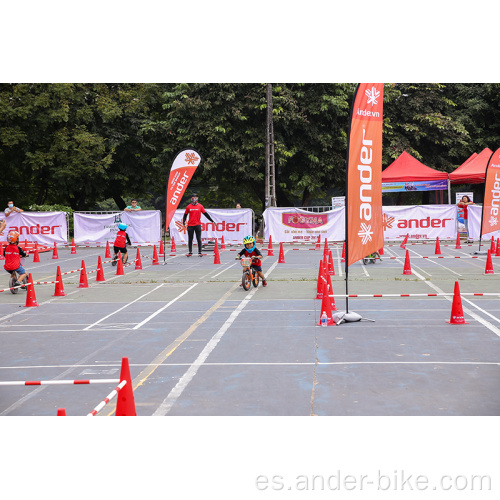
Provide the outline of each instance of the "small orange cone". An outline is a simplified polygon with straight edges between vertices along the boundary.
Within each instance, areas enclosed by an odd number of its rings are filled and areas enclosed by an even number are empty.
[[[492,236],[491,241],[491,255],[492,255],[496,252],[494,236]]]
[[[283,244],[284,243],[280,242],[280,247],[279,258],[278,263],[285,263],[284,253],[283,248]]]
[[[127,357],[123,357],[122,361],[120,377],[120,382],[126,380],[127,382],[117,395],[117,400],[115,416],[137,416],[130,371],[129,365],[129,361]]]
[[[269,238],[268,251],[267,256],[274,256],[273,248],[272,243],[272,237],[270,234]]]
[[[121,252],[119,252],[117,262],[117,267],[116,265],[117,270],[116,271],[116,275],[125,275],[123,265],[122,256]]]
[[[321,259],[320,262],[318,273],[317,288],[317,292],[316,299],[322,299],[323,297],[323,284],[325,279],[324,276],[323,262]]]
[[[76,254],[77,252],[76,253],[76,248],[74,238],[72,238],[72,243],[71,254]]]
[[[80,282],[78,288],[89,288],[87,274],[84,260],[82,260],[81,270],[80,277]]]
[[[156,246],[155,244],[153,254],[153,258],[152,265],[159,265],[158,255],[157,254]]]
[[[401,245],[400,244],[400,248],[405,249],[406,249],[406,245],[408,240],[409,234],[408,232],[404,239]]]
[[[175,240],[173,236],[172,235],[171,251],[171,253],[176,253],[176,249]]]
[[[41,262],[40,261],[39,253],[38,249],[38,246],[36,242],[35,245],[34,254],[33,263]],[[1,251],[1,247],[0,249]]]
[[[321,248],[321,235],[318,235],[318,240],[317,240],[315,249],[318,250],[322,249]]]
[[[220,264],[220,256],[219,252],[218,243],[217,239],[215,239],[214,256],[214,264]]]
[[[435,255],[441,255],[440,243],[439,242],[439,238],[437,235],[436,240]]]
[[[486,263],[485,274],[495,274],[494,272],[491,255],[491,250],[488,250],[487,260]]]
[[[101,257],[99,255],[98,259],[98,263],[97,272],[96,281],[105,281],[104,273],[102,263]]]
[[[142,264],[140,252],[139,248],[137,248],[137,249],[136,261],[135,270],[142,270]]]
[[[58,255],[57,246],[56,242],[54,242],[53,254],[52,259],[59,259]]]
[[[410,262],[409,252],[410,251],[406,250],[406,255],[403,273],[401,274],[406,275],[411,275],[412,273]]]
[[[332,315],[331,303],[330,298],[328,294],[328,284],[325,282],[323,286],[323,295],[321,308],[320,313],[320,320],[317,324],[317,326],[321,326],[321,317],[325,311],[327,318],[327,325],[333,325],[335,324],[333,320]]]
[[[456,247],[454,248],[458,249],[461,249],[461,244],[459,232],[457,232]]]
[[[330,249],[328,259],[328,271],[329,275],[331,275],[335,276],[334,264],[333,263],[332,251]]]
[[[497,238],[496,249],[495,257],[496,256],[500,256],[500,238]]]
[[[60,267],[61,266],[57,266],[56,280],[55,287],[55,291],[54,296],[65,296],[66,294],[64,291],[64,289],[61,272]]]
[[[459,284],[456,280],[454,290],[454,294],[450,319],[447,323],[454,324],[469,324],[465,321],[464,317],[462,304],[459,286]]]
[[[163,257],[165,255],[164,248],[163,240],[160,240],[159,255],[161,257]]]
[[[4,260],[5,259],[3,255],[3,243],[0,242],[0,260]]]
[[[345,263],[346,262],[345,258],[346,254],[345,245],[345,240],[343,243],[343,247],[341,259],[341,263]]]
[[[106,242],[106,246],[105,257],[103,258],[111,258],[111,253],[110,248],[109,241]]]
[[[224,251],[225,251],[226,247],[225,249],[225,244],[224,237],[222,234],[221,243],[221,249],[219,250]]]
[[[57,416],[67,416],[66,413],[66,412],[65,408],[58,408],[57,412]]]
[[[28,281],[29,283],[27,291],[27,295],[25,307],[37,307],[38,305],[35,292],[31,273],[29,273]]]

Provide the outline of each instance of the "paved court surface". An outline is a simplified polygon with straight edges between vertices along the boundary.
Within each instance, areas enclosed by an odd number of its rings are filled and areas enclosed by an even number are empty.
[[[63,275],[65,297],[54,297],[55,284],[35,285],[38,307],[25,308],[26,292],[0,294],[0,381],[106,379],[118,379],[122,356],[129,359],[137,411],[141,416],[242,415],[500,415],[500,257],[493,257],[495,275],[485,275],[486,256],[471,258],[472,247],[441,244],[442,260],[434,256],[434,243],[408,245],[413,275],[402,275],[405,253],[398,245],[386,246],[382,262],[365,266],[358,262],[349,268],[349,294],[449,293],[439,297],[350,297],[348,308],[371,320],[322,328],[317,326],[322,301],[315,300],[319,262],[324,252],[311,246],[284,245],[285,263],[278,263],[279,245],[274,244],[274,256],[265,257],[263,266],[269,285],[245,292],[240,286],[241,266],[235,261],[236,249],[220,251],[221,264],[214,264],[214,255],[186,258],[181,246],[174,257],[167,252],[166,265],[152,265],[152,248],[141,247],[142,271],[128,265],[121,277],[109,263],[104,263],[105,282],[95,282],[96,272],[88,274],[89,288],[78,288],[80,272]],[[57,408],[64,407],[68,415],[86,415],[116,387],[116,383],[88,385],[0,386],[0,415],[56,415]],[[40,264],[28,259],[25,265],[36,281],[54,281],[58,265],[63,273],[78,270],[84,259],[87,271],[95,271],[99,255],[105,261],[103,248],[78,248],[76,256],[60,248],[58,261],[48,252],[40,255]],[[331,244],[336,274],[332,278],[337,308],[345,310],[345,278],[340,245]],[[459,281],[466,325],[449,325],[455,280]],[[112,401],[99,415],[113,415],[115,408]],[[499,293],[495,296],[467,296],[471,293]],[[130,249],[130,257],[135,259],[136,249]],[[6,272],[1,286],[8,286]]]

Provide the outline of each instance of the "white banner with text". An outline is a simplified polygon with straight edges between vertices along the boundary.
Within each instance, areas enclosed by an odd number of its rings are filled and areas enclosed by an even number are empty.
[[[479,205],[469,205],[467,211],[468,209],[468,225],[469,237],[470,239],[479,240],[480,236],[481,222],[483,206]],[[495,231],[482,235],[482,241],[490,240],[493,236],[495,239],[495,243],[497,238],[500,238],[500,229],[499,231]]]
[[[3,232],[2,240],[6,240],[7,235],[10,230],[17,231],[20,235],[20,242],[25,240],[52,247],[54,243],[60,244],[64,244],[68,243],[67,238],[68,234],[66,212],[17,212],[13,213],[7,217],[2,216],[6,221],[7,225]]]

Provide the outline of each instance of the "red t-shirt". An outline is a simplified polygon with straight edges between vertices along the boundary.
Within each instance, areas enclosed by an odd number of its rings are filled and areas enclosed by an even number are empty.
[[[125,248],[125,247],[127,240],[127,234],[125,231],[119,230],[117,233],[116,240],[115,238],[114,245],[118,248]]]
[[[188,226],[196,226],[201,224],[201,214],[206,212],[203,206],[199,203],[195,204],[197,205],[190,204],[186,207],[185,214],[188,214],[189,217],[188,222]]]
[[[25,257],[26,255],[24,251],[16,244],[8,244],[4,250],[5,263],[4,264],[4,269],[8,271],[13,271],[18,269],[21,265],[21,256]]]
[[[465,204],[460,201],[458,204],[459,207],[463,209],[463,220],[468,219],[468,215],[467,208],[468,210],[468,205]]]

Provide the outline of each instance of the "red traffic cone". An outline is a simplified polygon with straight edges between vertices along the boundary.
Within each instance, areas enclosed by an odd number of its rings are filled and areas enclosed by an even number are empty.
[[[163,257],[165,255],[164,248],[163,240],[160,240],[159,255],[161,257]]]
[[[328,252],[329,250],[328,242],[327,237],[325,237],[324,250],[324,252]]]
[[[326,277],[328,288],[328,295],[330,299],[331,306],[331,310],[334,311],[338,310],[337,309],[335,303],[335,301],[333,295],[333,288],[331,278],[329,274],[327,272]]]
[[[269,238],[268,251],[267,256],[274,256],[273,248],[272,243],[272,237],[270,234]]]
[[[491,245],[490,250],[491,248],[491,253],[492,255],[496,252],[494,236],[492,236],[491,241]]]
[[[125,274],[124,271],[122,257],[121,251],[118,255],[117,264],[116,269],[117,267],[116,274],[117,275],[123,275]]]
[[[67,416],[66,413],[66,412],[65,408],[58,408],[57,412],[57,416]]]
[[[140,252],[139,248],[137,248],[137,249],[136,261],[135,270],[142,270],[142,264]]]
[[[34,254],[33,263],[40,262],[39,252],[38,250],[38,246],[36,242],[35,245]]]
[[[500,256],[500,238],[497,238],[496,249],[495,257],[496,256]]]
[[[323,260],[326,264],[328,261],[328,256],[329,248],[328,244],[327,237],[325,237],[324,251]]]
[[[318,240],[317,240],[315,249],[318,250],[322,249],[321,248],[321,235],[318,235]]]
[[[0,242],[0,260],[4,260],[5,259],[3,255],[3,243]]]
[[[318,273],[317,288],[317,292],[316,299],[322,299],[323,297],[323,284],[325,279],[324,276],[323,262],[321,259],[320,262]]]
[[[330,249],[328,259],[328,271],[329,275],[331,275],[335,276],[334,264],[333,263],[332,251]]]
[[[56,259],[60,258],[58,256],[57,245],[55,241],[54,243],[53,254],[52,259]]]
[[[221,249],[219,250],[224,251],[225,251],[226,247],[225,249],[225,244],[224,237],[222,234],[221,241]]]
[[[409,234],[408,232],[404,239],[401,245],[400,244],[400,248],[405,249],[406,249],[406,245],[408,240]]]
[[[176,249],[175,240],[173,236],[172,235],[171,251],[171,253],[176,253]]]
[[[284,243],[280,242],[280,247],[279,258],[278,263],[285,263],[284,253],[283,248],[283,244]]]
[[[464,317],[462,304],[459,286],[459,284],[456,280],[454,290],[454,294],[450,319],[447,323],[454,324],[469,324],[465,321]]]
[[[321,316],[326,312],[327,320],[327,325],[333,325],[335,324],[332,317],[331,301],[328,292],[328,285],[325,280],[323,287],[323,295],[321,308],[320,315],[320,320],[317,324],[317,326],[321,326]]]
[[[403,273],[401,274],[406,275],[411,275],[412,273],[410,262],[409,252],[410,251],[406,250],[406,255]]]
[[[220,264],[220,256],[219,252],[218,243],[217,239],[215,239],[214,256],[214,264]]]
[[[25,307],[37,307],[38,305],[36,298],[36,296],[31,273],[29,273],[28,282],[29,282],[27,292],[26,302]]]
[[[346,257],[345,240],[343,243],[343,246],[341,258],[341,263],[345,263],[346,262],[345,257]]]
[[[459,249],[461,249],[461,244],[459,231],[458,233],[457,231],[456,247],[454,248]]]
[[[127,357],[123,357],[122,361],[120,377],[120,382],[126,380],[127,382],[117,395],[117,402],[115,416],[137,416],[130,371],[129,365],[129,361]]]
[[[485,274],[495,274],[494,272],[491,255],[491,250],[488,250],[487,260],[486,263]]]
[[[54,296],[65,296],[66,294],[64,291],[64,289],[61,272],[60,267],[59,265],[57,268],[55,290]]]
[[[154,247],[153,254],[153,258],[152,265],[159,265],[158,254],[157,256],[156,244]]]
[[[78,288],[89,288],[87,274],[84,260],[82,260],[81,270],[80,277],[80,282]]]
[[[97,272],[96,281],[105,281],[104,273],[102,263],[101,257],[99,255],[98,259],[98,263]]]
[[[384,247],[382,247],[379,251],[379,255],[381,256],[384,255]]]
[[[74,238],[72,238],[72,243],[71,254],[76,254],[77,252],[76,253],[76,248]]]
[[[103,258],[111,258],[111,253],[110,248],[109,241],[106,242],[106,246],[105,257]]]
[[[436,240],[435,255],[441,255],[440,243],[439,242],[439,238],[437,235]]]

